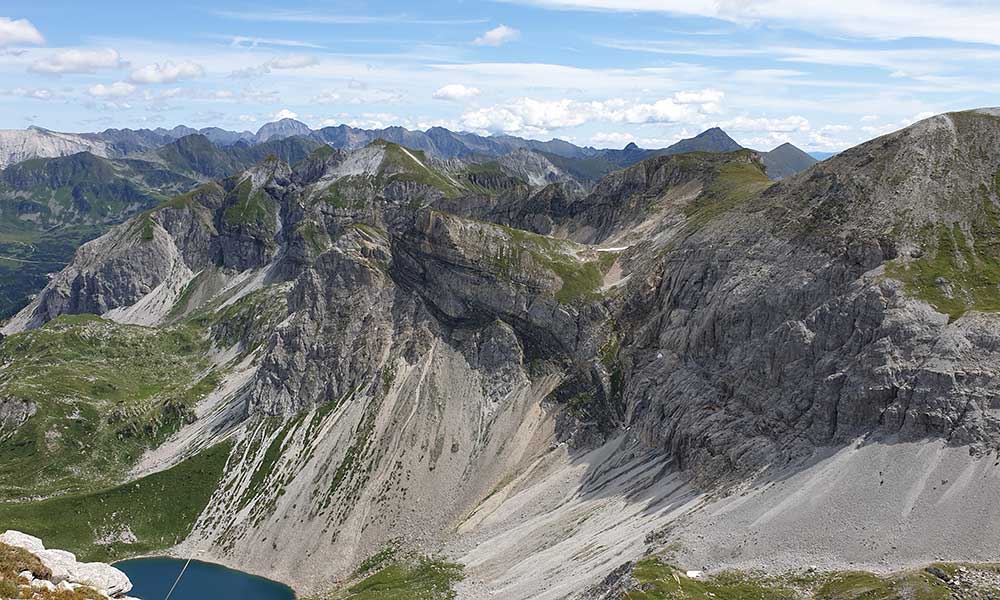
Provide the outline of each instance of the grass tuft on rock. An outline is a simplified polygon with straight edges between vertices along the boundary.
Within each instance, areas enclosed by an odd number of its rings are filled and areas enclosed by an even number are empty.
[[[0,580],[15,581],[21,572],[28,571],[32,573],[34,577],[46,579],[50,578],[52,573],[35,555],[21,548],[0,543]]]

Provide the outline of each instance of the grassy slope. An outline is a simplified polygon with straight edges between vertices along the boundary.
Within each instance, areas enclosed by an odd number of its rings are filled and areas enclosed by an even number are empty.
[[[219,484],[232,444],[220,444],[169,469],[125,484],[127,472],[145,449],[156,446],[187,419],[190,407],[219,384],[219,374],[206,363],[209,330],[217,340],[225,340],[233,331],[263,326],[260,320],[271,314],[269,289],[258,291],[220,313],[198,314],[173,327],[157,329],[116,324],[91,315],[63,316],[37,330],[4,338],[0,350],[0,396],[30,400],[38,405],[38,412],[14,432],[0,433],[0,525],[37,535],[53,547],[69,549],[85,560],[110,560],[167,549],[186,537]]]
[[[230,205],[225,209],[223,218],[227,224],[236,227],[243,226],[258,227],[264,229],[273,229],[275,216],[278,208],[274,200],[263,190],[254,191],[251,180],[247,178],[231,193]]]
[[[686,231],[690,233],[698,230],[719,216],[760,194],[774,183],[765,174],[757,163],[749,161],[734,160],[721,165],[717,175],[697,199],[685,207],[685,214],[687,218]],[[677,155],[673,160],[696,160],[699,154]]]
[[[188,418],[190,407],[213,388],[218,378],[203,359],[208,344],[199,330],[191,326],[160,330],[120,325],[91,316],[63,316],[40,329],[4,338],[0,345],[0,397],[31,401],[37,406],[37,413],[13,433],[0,433],[0,497],[9,499],[94,490],[119,480],[145,449],[155,446]]]
[[[956,319],[969,310],[997,312],[1000,308],[1000,213],[989,192],[984,190],[980,211],[972,217],[971,223],[939,224],[924,231],[923,256],[916,260],[897,260],[887,264],[886,275],[902,281],[910,293],[934,306],[936,310]],[[993,196],[1000,196],[1000,169],[994,177]]]
[[[394,561],[385,566],[377,565],[371,567],[378,570],[343,589],[323,598],[323,600],[450,600],[456,597],[453,586],[463,578],[463,567],[459,565],[425,557]]]
[[[796,575],[773,577],[751,573],[722,573],[710,578],[690,579],[681,571],[655,558],[650,558],[637,563],[633,569],[636,585],[624,595],[626,600],[664,600],[668,599],[715,600],[794,600],[799,598],[817,600],[942,600],[950,598],[948,586],[926,571],[907,572],[883,576],[862,572],[848,572]]]
[[[428,186],[440,190],[446,197],[453,198],[460,196],[464,191],[448,178],[432,168],[425,154],[421,151],[408,150],[396,144],[388,142],[375,142],[384,144],[385,154],[378,175],[384,182],[381,187],[395,181],[409,181]]]
[[[207,504],[221,477],[230,449],[229,444],[220,444],[165,471],[111,489],[23,504],[0,504],[0,521],[5,527],[22,531],[42,538],[47,546],[72,550],[83,560],[113,561],[127,556],[148,553],[168,548],[183,540],[189,533],[196,519]],[[96,543],[103,536],[112,536],[127,529],[136,537],[133,542]]]

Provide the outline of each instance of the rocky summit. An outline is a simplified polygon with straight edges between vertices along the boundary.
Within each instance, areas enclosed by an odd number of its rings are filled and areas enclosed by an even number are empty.
[[[194,555],[287,582],[303,595],[352,599],[369,585],[410,585],[411,598],[737,598],[988,597],[996,578],[988,568],[960,565],[998,560],[1000,466],[1000,111],[988,109],[935,116],[773,180],[768,160],[810,161],[787,148],[771,158],[740,148],[652,153],[590,181],[555,154],[522,149],[477,163],[379,139],[349,149],[319,145],[291,163],[275,156],[151,206],[80,247],[71,262],[3,327],[0,357],[0,523],[30,531],[91,560],[161,552]],[[302,131],[287,121],[257,136],[268,140]]]

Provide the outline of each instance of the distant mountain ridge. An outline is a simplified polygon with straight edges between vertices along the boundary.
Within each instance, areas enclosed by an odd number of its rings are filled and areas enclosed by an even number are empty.
[[[181,125],[168,129],[107,129],[101,132],[75,134],[53,132],[39,128],[0,131],[0,168],[30,158],[53,158],[84,151],[106,158],[122,158],[147,153],[191,135],[199,134],[217,147],[253,146],[293,137],[300,137],[348,151],[363,147],[380,138],[422,152],[435,159],[466,159],[495,158],[520,150],[540,152],[562,164],[564,168],[592,181],[616,170],[628,167],[650,157],[696,151],[709,152],[730,152],[743,148],[719,127],[713,127],[696,136],[681,140],[666,148],[642,149],[633,142],[621,149],[604,149],[577,145],[565,140],[540,141],[508,135],[482,135],[466,132],[455,132],[442,127],[433,127],[425,131],[414,131],[398,126],[376,129],[364,129],[343,124],[314,130],[300,121],[287,118],[263,125],[256,133],[248,131],[232,131],[216,127],[197,129]],[[780,168],[777,178],[783,177],[805,162],[800,158]],[[565,164],[566,159],[581,163]],[[783,162],[774,157],[772,163]]]

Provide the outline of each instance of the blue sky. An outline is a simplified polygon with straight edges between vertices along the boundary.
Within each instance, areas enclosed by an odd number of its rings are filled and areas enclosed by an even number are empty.
[[[839,150],[938,112],[1000,104],[1000,3],[981,0],[840,0],[822,3],[799,0],[583,0],[303,2],[103,2],[6,0],[0,8],[0,128],[22,128],[32,124],[61,131],[93,131],[109,127],[210,126],[250,131],[273,119],[291,115],[315,127],[345,123],[366,128],[396,125],[422,129],[435,125],[483,133],[505,133],[541,139],[556,137],[587,145],[621,147],[632,140],[645,147],[660,147],[718,124],[744,145],[766,150],[788,140],[807,150]]]

